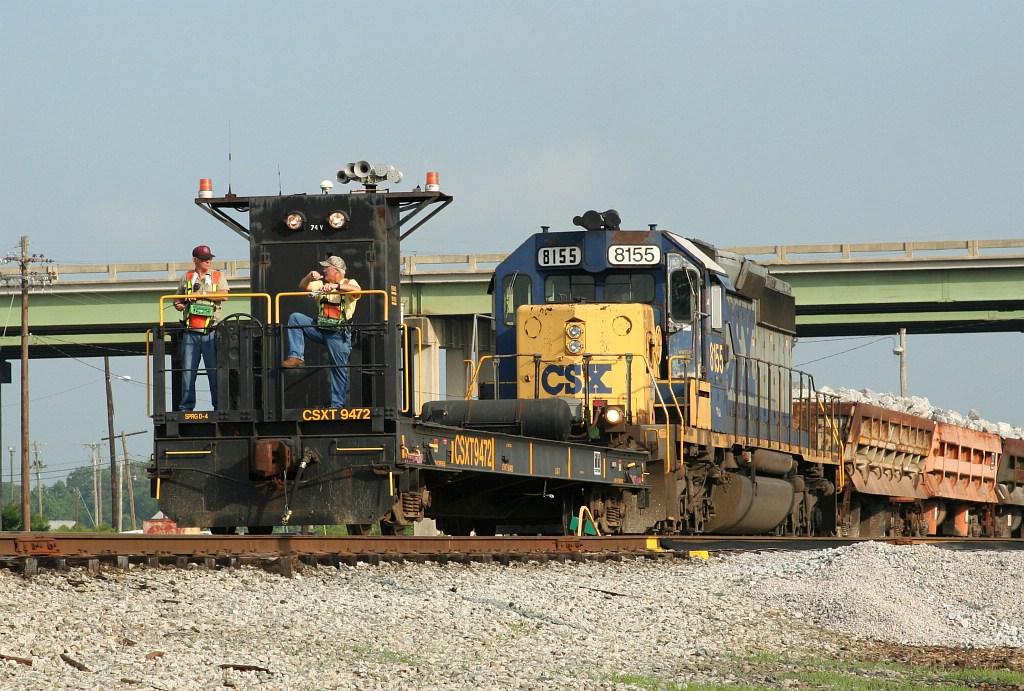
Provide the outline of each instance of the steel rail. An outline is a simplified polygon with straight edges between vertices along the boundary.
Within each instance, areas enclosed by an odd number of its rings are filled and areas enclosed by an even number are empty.
[[[82,557],[115,555],[126,556],[175,556],[198,557],[289,555],[375,554],[386,555],[474,555],[512,553],[527,555],[545,553],[640,553],[666,551],[707,550],[828,549],[870,541],[904,545],[921,544],[960,549],[1024,549],[1024,539],[936,537],[902,538],[783,537],[761,536],[655,536],[633,535],[591,536],[516,536],[478,537],[426,536],[323,536],[294,534],[242,535],[150,534],[0,532],[0,559],[28,556]]]

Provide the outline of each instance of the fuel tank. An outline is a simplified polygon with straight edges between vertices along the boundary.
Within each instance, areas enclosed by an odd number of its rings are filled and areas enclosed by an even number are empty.
[[[760,476],[755,479],[743,474],[733,473],[728,482],[714,487],[711,494],[715,515],[704,527],[704,532],[737,535],[755,535],[770,532],[785,520],[793,504],[794,486],[789,480]]]
[[[506,434],[512,434],[559,441],[568,440],[572,424],[572,413],[568,402],[557,398],[541,399],[473,400],[435,401],[424,403],[420,415],[422,422]]]

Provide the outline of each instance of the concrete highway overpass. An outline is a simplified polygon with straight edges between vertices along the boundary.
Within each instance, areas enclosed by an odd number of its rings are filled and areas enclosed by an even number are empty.
[[[750,256],[793,287],[797,304],[797,330],[800,337],[891,334],[905,327],[909,334],[1024,331],[1024,239],[738,247],[731,250]],[[137,354],[145,351],[145,330],[159,320],[159,296],[173,293],[180,276],[192,267],[191,262],[158,262],[150,263],[52,266],[59,278],[50,285],[30,285],[30,358]],[[429,317],[442,347],[464,350],[487,349],[490,330],[485,318],[492,309],[487,289],[494,267],[505,254],[409,256],[403,258],[402,301],[406,316]],[[5,326],[0,337],[0,361],[20,358],[20,290],[15,266],[0,269],[0,313]],[[235,294],[249,291],[249,260],[219,261]],[[246,298],[227,301],[226,312],[249,311]],[[164,319],[177,320],[178,314],[170,307]]]

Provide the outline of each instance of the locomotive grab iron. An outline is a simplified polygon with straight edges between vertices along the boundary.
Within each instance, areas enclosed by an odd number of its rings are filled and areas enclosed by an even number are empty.
[[[181,525],[202,526],[224,533],[246,525],[255,534],[279,525],[348,525],[350,532],[365,532],[376,522],[386,534],[428,517],[449,534],[539,533],[740,534],[881,536],[952,535],[1020,536],[1024,497],[1024,443],[821,395],[809,375],[792,368],[796,306],[789,286],[746,258],[656,227],[623,230],[618,212],[587,212],[573,220],[578,229],[533,234],[496,267],[492,285],[495,352],[481,356],[465,399],[421,402],[415,382],[420,369],[417,327],[404,323],[400,298],[400,242],[452,202],[432,176],[425,189],[396,193],[380,185],[402,181],[394,167],[359,161],[338,172],[340,182],[361,182],[362,188],[336,195],[326,180],[319,194],[214,197],[202,192],[196,203],[250,242],[251,293],[230,295],[230,302],[247,301],[248,309],[217,324],[219,407],[211,411],[178,412],[169,404],[178,394],[177,324],[160,323],[153,331],[154,450],[149,476],[161,509]],[[329,407],[331,361],[311,344],[304,368],[284,368],[289,312],[312,310],[309,293],[295,290],[300,273],[330,256],[340,256],[362,289],[351,323],[350,387],[345,408]]]

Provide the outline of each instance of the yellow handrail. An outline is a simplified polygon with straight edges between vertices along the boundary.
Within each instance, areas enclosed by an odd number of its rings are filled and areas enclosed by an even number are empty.
[[[151,377],[152,368],[151,357],[152,354],[150,348],[152,337],[152,329],[147,329],[146,333],[145,350],[146,372],[146,391],[147,417],[152,418],[153,415],[151,406],[152,392],[151,388],[152,384]]]
[[[578,515],[578,521],[576,531],[576,536],[582,536],[584,531],[585,522],[584,521],[584,515],[588,516],[591,524],[592,525],[597,536],[601,536],[601,531],[589,508],[585,505],[581,505]]]
[[[490,355],[483,355],[476,364],[475,370],[472,367],[473,363],[470,358],[464,361],[471,366],[472,376],[467,388],[465,395],[465,400],[470,400],[472,397],[472,393],[478,379],[480,371],[485,361],[494,359],[494,356]]]
[[[324,295],[354,295],[358,296],[375,294],[383,297],[383,316],[385,323],[388,318],[388,293],[383,290],[360,290],[344,292],[338,291],[324,292],[319,294]],[[274,312],[279,323],[280,321],[280,301],[282,297],[299,296],[311,297],[310,291],[298,291],[294,292],[286,292],[276,294],[274,300]]]
[[[834,416],[829,415],[825,410],[819,396],[816,401],[821,412],[827,423],[827,425],[832,433],[833,439],[839,450],[839,460],[837,474],[837,494],[842,491],[845,485],[845,446],[839,435],[838,429],[835,423]]]
[[[401,327],[403,335],[403,351],[406,355],[407,364],[412,362],[412,355],[409,350],[409,342],[408,333],[409,329],[415,329],[417,336],[417,349],[416,354],[418,359],[421,360],[422,356],[422,330],[418,327],[412,326],[402,323]],[[401,412],[409,412],[414,402],[408,370],[406,368],[403,378],[403,387],[405,394],[406,405]],[[422,394],[422,362],[418,361],[417,364],[418,391]]]
[[[228,293],[230,294],[204,296],[201,298],[217,302],[224,302],[230,299],[246,297],[254,297],[265,298],[267,301],[267,323],[270,323],[271,315],[270,303],[271,295],[264,293]],[[188,299],[196,299],[198,294],[184,295],[176,294],[174,295],[164,295],[160,297],[159,302],[160,315],[159,318],[159,326],[165,326],[164,313],[166,307],[165,300]]]

